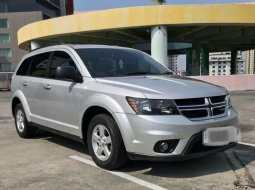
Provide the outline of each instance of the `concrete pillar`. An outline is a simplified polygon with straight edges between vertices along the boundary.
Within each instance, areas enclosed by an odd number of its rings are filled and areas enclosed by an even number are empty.
[[[66,1],[64,0],[60,0],[60,12],[61,16],[67,15],[66,14]]]
[[[199,76],[200,74],[200,57],[201,47],[199,45],[195,44],[193,44],[192,53],[192,76]]]
[[[237,50],[232,50],[231,53],[231,74],[236,74],[237,60]]]
[[[186,76],[192,76],[192,49],[188,49],[186,52]]]
[[[209,75],[209,51],[208,47],[204,46],[203,45],[201,49],[201,53],[200,68],[200,74],[203,75]]]
[[[164,26],[155,26],[157,27],[153,27],[151,31],[151,56],[160,63],[168,67],[168,45],[167,32],[167,28]]]
[[[34,50],[42,47],[42,46],[39,42],[35,41],[31,41],[30,46],[31,50]]]

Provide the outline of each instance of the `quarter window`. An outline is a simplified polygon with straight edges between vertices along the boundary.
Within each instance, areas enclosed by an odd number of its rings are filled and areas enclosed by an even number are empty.
[[[25,59],[22,63],[18,70],[16,75],[19,75],[24,76],[28,74],[28,69],[29,69],[32,58],[33,57],[28,57],[30,58]]]
[[[31,67],[29,75],[35,77],[45,77],[47,72],[48,60],[50,53],[41,53],[43,54],[39,54],[35,56],[34,57],[32,60]]]

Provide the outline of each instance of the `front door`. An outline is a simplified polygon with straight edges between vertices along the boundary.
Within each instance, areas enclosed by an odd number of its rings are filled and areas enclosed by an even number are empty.
[[[44,90],[43,95],[45,99],[45,103],[47,119],[46,123],[49,127],[71,134],[79,136],[80,117],[81,109],[81,104],[83,98],[82,89],[82,83],[76,83],[72,81],[65,78],[58,78],[56,75],[56,71],[57,67],[62,66],[71,66],[75,68],[79,72],[76,64],[70,54],[64,51],[55,51],[53,54],[51,64],[50,63],[49,79],[47,79],[43,82]]]

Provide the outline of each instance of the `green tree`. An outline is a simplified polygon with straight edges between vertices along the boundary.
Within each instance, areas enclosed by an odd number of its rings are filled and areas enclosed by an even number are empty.
[[[151,0],[161,5],[164,3],[166,3],[167,0]]]

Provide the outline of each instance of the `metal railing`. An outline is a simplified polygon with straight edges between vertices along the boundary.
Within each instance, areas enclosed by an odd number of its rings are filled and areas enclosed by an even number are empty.
[[[10,90],[11,88],[11,80],[13,73],[14,72],[0,72],[0,89],[6,89]]]

